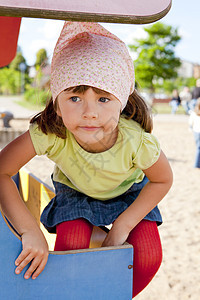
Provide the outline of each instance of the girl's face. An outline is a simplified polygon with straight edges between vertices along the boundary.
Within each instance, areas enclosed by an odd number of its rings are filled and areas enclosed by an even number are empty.
[[[112,147],[116,141],[118,130],[117,126],[119,120],[121,105],[120,101],[114,96],[106,92],[100,91],[100,93],[96,93],[91,87],[83,93],[80,93],[66,90],[60,93],[57,99],[58,108],[57,113],[62,119],[65,126],[73,135],[82,148],[89,152],[102,152]]]

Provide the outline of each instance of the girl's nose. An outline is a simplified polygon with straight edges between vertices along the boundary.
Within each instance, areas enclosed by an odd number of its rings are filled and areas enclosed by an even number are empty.
[[[94,105],[86,105],[86,106],[83,112],[83,115],[82,115],[84,119],[94,119],[98,118],[98,114],[97,110]]]

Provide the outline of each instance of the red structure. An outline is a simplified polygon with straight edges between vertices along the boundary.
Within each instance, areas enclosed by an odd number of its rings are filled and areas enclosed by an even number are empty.
[[[7,65],[12,61],[16,54],[18,38],[21,21],[21,19],[22,18],[1,16],[0,19],[0,41],[1,39],[0,46],[0,67],[6,66]]]

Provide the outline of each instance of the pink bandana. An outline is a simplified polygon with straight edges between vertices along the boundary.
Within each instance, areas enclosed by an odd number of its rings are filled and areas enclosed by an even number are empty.
[[[122,104],[122,110],[126,105],[129,95],[134,91],[134,70],[133,63],[126,46],[122,41],[99,24],[98,23],[84,22],[65,22],[64,26],[62,30],[54,51],[51,68],[51,89],[54,102],[56,98],[64,89],[81,85],[87,85],[101,89],[114,95]]]

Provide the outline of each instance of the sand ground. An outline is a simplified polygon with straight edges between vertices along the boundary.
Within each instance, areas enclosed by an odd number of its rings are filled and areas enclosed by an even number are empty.
[[[184,300],[189,299],[196,300],[200,300],[200,207],[199,203],[200,199],[200,169],[193,168],[193,164],[195,152],[195,146],[193,136],[188,126],[188,116],[157,115],[154,119],[154,133],[160,141],[162,148],[170,162],[174,175],[174,181],[173,186],[167,196],[161,202],[159,206],[163,216],[164,223],[159,228],[163,249],[163,262],[160,269],[154,279],[144,291],[135,298],[139,300]],[[38,176],[43,180],[50,184],[49,174],[54,165],[45,158],[39,157],[35,157],[27,166],[31,172]],[[19,126],[19,122],[11,125],[26,127],[27,125],[26,121],[21,122]]]
[[[200,286],[199,282],[200,276],[200,219],[200,169],[193,168],[195,149],[195,145],[192,132],[188,129],[188,117],[169,116],[169,120],[160,116],[155,118],[154,133],[159,139],[163,150],[168,158],[172,168],[174,176],[174,183],[169,193],[161,202],[159,206],[162,212],[164,223],[159,228],[163,249],[163,262],[159,271],[154,279],[144,291],[136,298],[139,300],[155,300],[160,299],[165,300],[184,300],[189,299],[196,300],[200,299]]]

